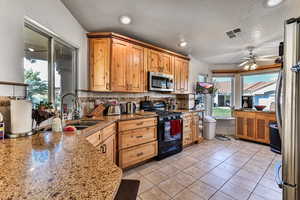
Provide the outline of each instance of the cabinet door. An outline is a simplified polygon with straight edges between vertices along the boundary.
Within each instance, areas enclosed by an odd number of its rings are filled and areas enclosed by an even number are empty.
[[[255,130],[256,124],[255,124],[256,122],[255,117],[249,117],[245,118],[245,129],[244,131],[246,135],[246,138],[249,139],[254,140],[255,138]]]
[[[164,69],[160,66],[161,64],[160,52],[150,49],[148,52],[149,52],[148,59],[148,71],[151,72],[162,72],[162,69]]]
[[[193,129],[193,141],[198,141],[200,137],[199,123],[200,119],[198,115],[193,115],[193,125],[192,123]]]
[[[181,91],[181,80],[182,76],[181,75],[182,67],[182,63],[180,59],[176,58],[175,57],[174,64],[174,71],[175,91],[176,93],[180,93]]]
[[[133,92],[143,92],[144,88],[144,48],[140,46],[135,45],[131,45],[130,50],[130,61],[127,70],[127,79],[128,91]]]
[[[116,163],[116,137],[114,133],[113,135],[112,135],[101,144],[99,149],[101,153],[105,155],[109,160],[115,163]]]
[[[99,91],[109,91],[109,84],[110,82],[109,78],[110,60],[111,39],[106,39],[92,38],[94,39],[89,39],[89,56],[90,80],[90,90]]]
[[[237,115],[236,120],[236,136],[239,138],[246,138],[246,134],[244,134],[244,129],[245,131],[244,126],[245,122],[244,124],[244,118],[242,117],[238,117]]]
[[[186,93],[187,91],[188,93],[188,87],[189,71],[189,66],[187,61],[183,60],[182,62],[181,81],[181,90]]]
[[[165,53],[161,53],[161,66],[163,69],[162,68],[163,72],[164,73],[169,74],[173,74],[173,57],[170,55]]]
[[[112,91],[121,92],[127,91],[127,81],[126,83],[127,75],[127,67],[129,63],[129,43],[122,41],[114,39],[113,38],[112,51],[112,55],[111,76],[111,89]]]
[[[268,144],[270,143],[269,134],[269,124],[276,121],[275,116],[270,114],[265,114],[259,113],[261,114],[257,114],[256,121],[256,135],[255,137],[256,141]]]

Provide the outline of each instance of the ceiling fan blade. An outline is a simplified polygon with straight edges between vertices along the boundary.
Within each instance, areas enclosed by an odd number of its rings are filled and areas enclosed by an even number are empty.
[[[274,58],[258,58],[254,60],[258,61],[273,61],[277,59]]]
[[[281,56],[273,55],[266,55],[262,56],[257,56],[257,58],[278,58]]]
[[[239,63],[239,67],[241,67],[245,65],[250,61],[248,60],[245,61],[240,64]]]

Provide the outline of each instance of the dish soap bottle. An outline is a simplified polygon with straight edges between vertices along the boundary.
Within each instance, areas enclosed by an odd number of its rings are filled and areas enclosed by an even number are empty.
[[[60,118],[58,113],[56,113],[56,115],[52,122],[52,131],[55,132],[62,132],[62,122]]]

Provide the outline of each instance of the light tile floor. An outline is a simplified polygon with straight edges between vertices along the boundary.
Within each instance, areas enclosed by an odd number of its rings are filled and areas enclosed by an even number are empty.
[[[137,179],[141,181],[139,192],[138,200],[213,200],[282,200],[282,191],[277,186],[274,179],[274,169],[275,163],[281,160],[281,156],[271,152],[268,146],[233,139],[230,141],[220,141],[216,140],[208,141],[185,148],[181,153],[172,156],[160,161],[153,161],[138,167],[128,170],[124,172],[124,179]]]

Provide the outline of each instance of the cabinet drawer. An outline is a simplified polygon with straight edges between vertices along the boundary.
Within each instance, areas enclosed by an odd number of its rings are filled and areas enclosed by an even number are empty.
[[[183,124],[183,133],[187,132],[191,132],[192,130],[192,122],[190,121],[185,121]]]
[[[148,118],[146,119],[133,120],[123,121],[119,122],[119,131],[121,131],[132,130],[146,127],[155,126],[157,125],[157,118]]]
[[[121,150],[119,154],[119,165],[121,168],[125,168],[141,162],[156,156],[157,154],[157,141],[154,141],[152,142],[140,145],[127,149]]]
[[[104,141],[112,135],[116,133],[116,124],[114,124],[116,123],[112,124],[105,128],[101,130],[101,141]]]
[[[150,127],[132,130],[121,132],[119,134],[119,149],[122,149],[130,147],[137,145],[142,144],[153,141],[157,139],[157,129],[155,125],[154,127]]]
[[[189,133],[184,133],[183,136],[183,146],[185,146],[192,143],[193,141],[193,136],[192,132],[187,132]]]
[[[101,140],[100,134],[101,134],[100,132],[102,131],[99,131],[87,137],[87,140],[94,146],[98,146],[100,144]]]

